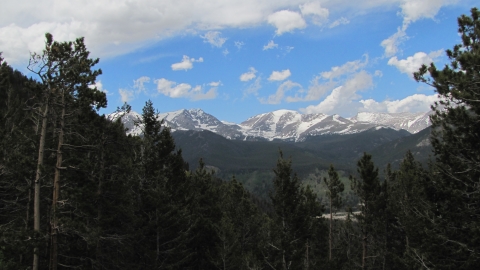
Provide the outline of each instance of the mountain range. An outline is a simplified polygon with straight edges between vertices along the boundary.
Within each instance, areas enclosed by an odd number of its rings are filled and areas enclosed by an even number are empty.
[[[417,161],[426,163],[432,153],[429,139],[431,131],[429,117],[430,113],[370,113],[362,112],[350,118],[344,118],[338,115],[314,114],[303,114],[289,110],[279,110],[253,116],[238,124],[222,121],[200,109],[192,109],[157,114],[157,120],[163,120],[165,125],[171,128],[176,147],[182,150],[182,156],[192,170],[197,166],[199,159],[203,159],[207,166],[215,170],[217,176],[223,179],[229,179],[234,175],[250,191],[263,198],[267,198],[271,188],[273,172],[280,148],[286,157],[291,158],[294,171],[304,180],[314,185],[317,193],[323,189],[311,176],[326,170],[332,164],[346,175],[355,172],[358,159],[366,152],[371,154],[381,173],[388,163],[397,168],[407,150],[411,150]],[[138,124],[141,115],[135,112],[124,114],[112,114],[107,116],[114,120],[120,116],[128,134],[141,135],[143,126]]]
[[[157,114],[157,119],[164,120],[166,126],[170,127],[172,132],[180,130],[210,131],[231,140],[256,141],[269,141],[276,140],[302,142],[306,137],[330,134],[356,134],[374,128],[390,128],[396,130],[405,130],[412,134],[416,133],[430,126],[429,113],[377,113],[361,112],[350,118],[344,118],[338,115],[329,115],[320,113],[314,114],[303,114],[290,110],[278,110],[253,116],[238,124],[221,121],[213,115],[207,113],[200,109],[183,109],[177,111]],[[128,134],[137,135],[141,134],[142,125],[135,125],[135,121],[140,118],[140,114],[133,111],[122,116],[122,121],[127,129]],[[119,113],[108,116],[114,118],[120,117]]]

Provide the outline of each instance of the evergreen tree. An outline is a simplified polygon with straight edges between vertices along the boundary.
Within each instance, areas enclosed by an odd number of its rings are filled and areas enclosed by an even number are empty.
[[[2,58],[0,53],[0,199],[0,246],[5,260],[10,261],[5,267],[9,269],[16,269],[27,268],[31,261],[31,252],[35,246],[34,241],[25,241],[34,238],[32,231],[32,222],[33,180],[35,173],[35,157],[31,155],[36,149],[36,125],[35,116],[29,108],[36,102],[35,97],[40,87],[38,83],[26,77],[18,71],[12,69]]]
[[[175,151],[175,144],[169,129],[163,126],[163,120],[159,121],[152,102],[150,100],[144,105],[141,122],[143,134],[140,145],[140,156],[138,160],[138,172],[137,207],[138,223],[136,227],[140,229],[135,239],[135,253],[138,259],[139,267],[143,269],[158,268],[169,268],[182,263],[185,258],[185,239],[184,235],[188,225],[185,204],[180,193],[185,190],[186,179],[185,164],[181,156],[181,151]]]
[[[329,224],[329,260],[332,260],[332,252],[333,246],[332,241],[333,234],[332,230],[333,222],[333,213],[337,211],[342,205],[342,199],[341,194],[344,190],[344,184],[340,180],[338,173],[331,164],[328,173],[328,179],[324,176],[324,182],[327,188],[327,195],[329,202],[330,219]]]
[[[58,222],[58,203],[60,199],[60,173],[65,167],[63,163],[64,146],[68,144],[65,137],[67,127],[72,135],[72,129],[68,125],[68,118],[75,118],[75,114],[86,108],[96,107],[98,109],[106,106],[106,95],[92,86],[95,82],[97,76],[101,74],[101,70],[92,70],[92,67],[98,63],[98,59],[89,59],[89,53],[86,48],[83,38],[79,38],[74,42],[54,42],[52,35],[47,32],[45,49],[42,54],[33,54],[30,61],[29,68],[34,74],[38,75],[44,86],[41,110],[42,118],[38,152],[37,174],[35,182],[34,225],[34,230],[39,232],[40,208],[40,182],[43,163],[48,116],[50,108],[57,109],[56,114],[56,159],[55,172],[53,184],[51,232],[50,255],[51,268],[56,270],[58,263],[58,240],[60,224]],[[34,253],[33,270],[38,269],[38,252]]]
[[[480,119],[480,11],[476,8],[472,8],[470,16],[463,15],[458,18],[458,30],[461,37],[462,43],[454,46],[453,50],[445,51],[451,63],[440,70],[432,63],[429,67],[424,66],[413,75],[417,81],[426,83],[434,87],[442,101],[433,104],[435,114],[431,117],[432,125],[432,135],[431,140],[435,155],[434,172],[433,180],[428,183],[428,191],[427,198],[430,203],[431,208],[420,214],[432,227],[425,233],[433,238],[430,246],[436,250],[431,253],[427,251],[418,255],[418,263],[430,267],[450,269],[472,269],[480,264],[480,194],[478,190],[480,183],[480,127],[479,123]]]
[[[387,178],[389,194],[387,209],[389,214],[388,223],[389,228],[387,248],[387,263],[394,269],[402,269],[419,267],[415,262],[418,251],[424,243],[428,245],[428,241],[425,241],[426,237],[422,230],[428,225],[416,214],[427,206],[424,204],[425,192],[425,184],[429,177],[420,164],[414,158],[412,152],[408,151],[400,164],[398,171],[392,172],[389,166],[387,170]]]
[[[307,269],[311,266],[316,264],[316,261],[312,259],[315,249],[311,248],[313,240],[319,236],[319,230],[321,226],[322,219],[317,218],[321,216],[323,209],[317,200],[316,195],[312,192],[310,188],[301,188],[299,179],[296,174],[292,175],[291,160],[285,160],[280,150],[280,156],[277,162],[277,166],[274,170],[275,175],[274,182],[274,192],[271,196],[272,202],[274,209],[270,232],[270,239],[268,245],[270,251],[266,259],[266,263],[271,267],[275,269]],[[321,260],[323,256],[320,254],[316,254],[316,259]],[[319,244],[314,247],[320,249]],[[323,236],[318,238],[323,240]]]
[[[263,246],[262,235],[262,225],[266,220],[251,200],[251,196],[235,178],[234,176],[233,179],[221,185],[220,198],[221,196],[221,207],[222,217],[220,223],[215,226],[219,237],[219,243],[217,251],[220,260],[215,262],[218,269],[258,269],[262,264],[261,252],[260,248]]]
[[[383,219],[381,208],[383,208],[381,194],[382,188],[379,179],[378,172],[378,168],[375,168],[371,155],[364,153],[364,154],[357,164],[358,179],[351,177],[352,184],[352,188],[360,199],[360,213],[354,216],[357,218],[361,232],[360,236],[362,245],[361,266],[362,269],[367,269],[379,264],[378,259],[379,255],[377,254],[378,250],[377,246],[378,242],[376,238],[380,224]]]

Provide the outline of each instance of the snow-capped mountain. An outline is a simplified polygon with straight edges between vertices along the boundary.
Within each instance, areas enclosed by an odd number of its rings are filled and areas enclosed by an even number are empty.
[[[228,139],[241,140],[272,140],[276,139],[298,141],[308,136],[314,136],[326,134],[349,134],[361,132],[373,128],[390,128],[398,130],[404,129],[412,133],[416,133],[430,125],[429,113],[400,113],[396,114],[382,113],[370,113],[362,112],[351,118],[344,118],[338,115],[314,114],[303,114],[290,110],[279,110],[254,116],[239,124],[224,122],[200,109],[182,110],[157,114],[157,120],[164,120],[165,125],[169,127],[174,131],[179,130],[207,130],[218,134]],[[134,124],[136,119],[140,119],[140,115],[134,111],[122,117],[122,121],[127,129],[127,134],[137,135],[141,134],[142,126]],[[108,117],[114,119],[120,116],[113,114]]]
[[[158,114],[158,119],[164,119],[166,124],[173,130],[208,130],[218,134],[228,139],[237,139],[241,138],[243,134],[240,131],[241,128],[235,124],[225,123],[219,120],[215,117],[207,113],[200,109],[193,109],[187,110],[183,109],[178,111]]]
[[[306,136],[313,136],[325,134],[346,134],[357,133],[377,126],[373,123],[357,122],[353,122],[338,115],[312,114],[301,114],[295,111],[285,110],[278,110],[254,116],[241,123],[242,130],[246,135],[266,138],[270,140],[276,139],[289,140],[300,140]]]
[[[191,109],[189,110],[183,109],[177,111],[157,114],[157,118],[159,121],[164,120],[164,125],[173,131],[180,130],[208,130],[218,134],[228,139],[240,139],[243,135],[240,131],[241,129],[238,125],[230,123],[223,123],[215,117],[207,113],[200,109]],[[111,119],[115,119],[122,116],[122,120],[127,130],[127,134],[138,135],[142,133],[142,124],[135,125],[135,122],[139,122],[141,118],[141,115],[132,111],[127,114],[111,114],[107,117]]]
[[[431,125],[430,119],[429,117],[432,112],[412,113],[380,113],[360,112],[355,116],[349,119],[352,121],[359,123],[359,122],[376,124],[377,125],[383,125],[391,127],[398,130],[403,129],[408,131],[413,134],[418,132],[426,128]]]

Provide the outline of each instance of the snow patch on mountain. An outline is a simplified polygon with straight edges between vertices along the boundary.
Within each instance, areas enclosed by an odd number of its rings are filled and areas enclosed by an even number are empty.
[[[173,131],[180,130],[207,130],[218,134],[228,139],[241,140],[272,140],[277,139],[293,141],[300,141],[309,136],[315,136],[327,134],[347,134],[358,133],[373,128],[392,128],[397,130],[404,129],[412,133],[416,133],[430,125],[429,113],[399,113],[395,114],[385,113],[374,113],[362,112],[351,118],[344,118],[338,115],[328,115],[320,113],[314,114],[304,114],[291,110],[279,110],[253,116],[239,124],[222,121],[200,109],[181,110],[157,114],[157,120],[164,120],[164,125]],[[122,115],[118,113],[109,115],[112,120],[122,116],[122,121],[127,129],[127,134],[138,135],[142,133],[142,124],[136,124],[142,116],[135,112]]]
[[[349,119],[353,122],[358,122],[371,123],[379,125],[383,125],[391,127],[398,130],[403,129],[408,131],[413,134],[418,132],[426,128],[431,125],[430,119],[429,117],[432,112],[410,113],[406,112],[400,113],[382,113],[360,112],[355,116]]]

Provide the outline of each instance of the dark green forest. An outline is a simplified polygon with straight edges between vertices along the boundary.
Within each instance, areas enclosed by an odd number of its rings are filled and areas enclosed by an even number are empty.
[[[458,29],[462,42],[446,52],[450,62],[441,69],[432,64],[421,68],[413,75],[417,81],[432,86],[442,99],[432,106],[430,139],[433,151],[429,163],[416,161],[414,155],[407,149],[399,166],[375,165],[375,155],[364,153],[351,173],[349,186],[344,185],[336,168],[344,168],[345,164],[332,164],[321,180],[327,190],[322,199],[294,173],[294,161],[279,150],[272,178],[263,180],[270,183],[267,198],[250,193],[236,177],[225,179],[209,169],[201,158],[193,165],[185,161],[168,128],[156,119],[157,110],[151,101],[146,102],[137,124],[143,127],[142,136],[127,136],[120,118],[112,120],[97,112],[107,105],[106,94],[92,86],[103,71],[95,68],[100,59],[91,59],[82,38],[69,42],[56,42],[51,34],[45,34],[45,49],[40,53],[33,53],[27,66],[33,77],[29,78],[0,59],[0,269],[325,269],[479,269],[480,256],[480,11],[473,7],[471,14],[458,17]],[[129,104],[117,109],[119,115],[130,110]],[[337,212],[343,212],[342,218],[335,218]],[[316,157],[312,161],[325,159]]]

